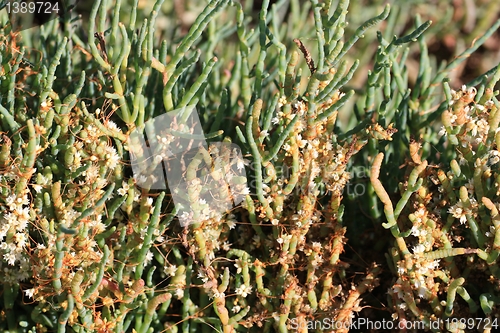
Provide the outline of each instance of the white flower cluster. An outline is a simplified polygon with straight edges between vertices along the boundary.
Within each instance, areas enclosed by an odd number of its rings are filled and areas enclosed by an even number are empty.
[[[235,290],[236,294],[242,296],[240,297],[246,298],[250,293],[251,295],[252,290],[252,286],[246,286],[244,283],[237,288]]]
[[[466,85],[461,85],[461,90],[457,91],[451,88],[451,92],[452,98],[449,104],[451,106],[455,104],[463,98],[465,97],[469,101],[473,100],[477,92],[477,90],[473,87],[469,87],[468,89]]]
[[[115,148],[111,146],[107,145],[105,147],[106,165],[109,169],[114,170],[117,166],[120,161],[120,157],[117,153]]]
[[[464,206],[464,204],[460,201],[454,205],[449,208],[448,211],[454,217],[460,220],[460,223],[464,225],[467,220],[467,210]]]
[[[29,267],[25,249],[28,242],[28,227],[30,219],[30,202],[26,191],[21,195],[17,196],[14,194],[9,195],[5,200],[7,211],[0,219],[0,253],[2,253],[2,260],[0,260],[0,269],[6,263],[9,267],[2,270],[6,275],[6,280],[10,282],[19,282],[29,277]]]
[[[280,100],[279,107],[286,103],[291,103],[293,112],[286,114],[282,111],[278,111],[276,116],[271,120],[274,125],[281,124],[285,125],[295,117],[299,117],[293,131],[293,139],[287,141],[281,146],[285,157],[290,160],[298,149],[299,172],[297,176],[300,181],[294,188],[304,193],[315,196],[319,195],[319,188],[323,184],[327,190],[337,196],[341,196],[344,189],[350,178],[349,174],[346,169],[350,147],[334,146],[331,131],[327,131],[327,121],[317,123],[308,128],[307,120],[307,103],[301,100],[289,102],[282,96]],[[279,213],[283,211],[283,207],[278,203],[293,193],[284,194],[282,190],[288,182],[290,177],[290,171],[270,175],[264,180],[263,189],[269,204],[275,203],[273,210]],[[299,227],[308,224],[302,219],[296,223]],[[274,219],[272,223],[276,225],[278,221]],[[340,92],[337,97],[342,98]],[[270,190],[277,187],[276,191]],[[283,199],[277,200],[282,195]],[[287,166],[293,162],[289,161]]]
[[[209,152],[212,159],[212,164],[197,170],[197,177],[191,180],[187,180],[181,184],[186,186],[179,186],[173,190],[177,199],[183,196],[187,196],[187,202],[175,203],[183,209],[180,209],[179,218],[182,225],[186,225],[205,221],[209,225],[215,222],[221,221],[223,215],[233,207],[233,203],[238,203],[251,192],[247,185],[246,177],[244,167],[248,164],[247,160],[241,158],[239,153],[236,149],[228,150],[225,146],[222,150],[216,145],[210,145]],[[231,230],[235,227],[235,220],[230,213],[225,220]]]
[[[468,135],[458,135],[462,146],[466,147],[470,145],[475,145],[486,142],[490,128],[488,119],[489,115],[489,111],[494,105],[492,100],[487,101],[482,105],[473,101],[478,91],[473,87],[468,88],[464,85],[460,91],[451,90],[452,98],[449,104],[451,108],[450,112],[446,111],[443,116],[447,117],[452,127],[462,126],[462,133]],[[445,127],[443,126],[438,134],[443,135],[447,134]]]
[[[407,261],[403,260],[398,263],[397,269],[399,277],[397,281],[389,291],[389,294],[395,294],[399,299],[404,301],[400,306],[406,306],[405,301],[407,300],[409,291],[404,288],[405,283],[402,281],[406,281],[410,280],[413,286],[410,290],[415,291],[418,298],[429,299],[430,295],[435,294],[440,284],[435,282],[435,271],[439,266],[440,260],[429,260],[424,258],[421,254],[424,250],[424,245],[418,245],[413,248],[414,254],[409,265],[412,265],[413,272],[410,279],[407,275]]]

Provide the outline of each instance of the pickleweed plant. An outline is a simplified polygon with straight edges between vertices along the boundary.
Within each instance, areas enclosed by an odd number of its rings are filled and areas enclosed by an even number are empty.
[[[409,321],[423,322],[428,330],[457,332],[469,329],[459,318],[483,318],[485,327],[495,328],[500,300],[498,258],[500,251],[499,104],[495,87],[500,76],[498,64],[464,86],[450,79],[452,72],[492,36],[500,21],[493,22],[474,43],[468,42],[449,63],[439,65],[434,61],[425,38],[442,37],[430,21],[423,22],[419,15],[410,20],[405,13],[413,4],[367,5],[361,13],[358,3],[311,0],[247,1],[224,0],[144,3],[138,0],[97,0],[82,17],[83,4],[33,29],[18,30],[4,10],[0,12],[0,274],[2,281],[0,330],[7,332],[270,332],[347,331],[359,317],[383,318],[400,326]],[[328,328],[316,324],[335,323]]]
[[[454,91],[445,86],[448,91],[447,108],[442,114],[444,129],[441,134],[446,136],[445,149],[456,153],[456,158],[436,168],[431,168],[426,160],[421,159],[421,150],[417,142],[410,143],[415,147],[411,160],[412,170],[407,180],[401,184],[402,198],[394,210],[391,201],[378,178],[384,156],[381,152],[375,160],[371,180],[377,194],[384,204],[387,223],[384,227],[390,229],[395,239],[395,246],[387,255],[398,278],[388,292],[395,311],[392,317],[407,320],[422,320],[434,331],[461,329],[459,321],[450,318],[469,318],[482,311],[485,319],[484,328],[495,328],[498,318],[494,310],[498,297],[498,225],[495,221],[497,213],[498,182],[495,171],[499,120],[497,102],[491,89],[487,87],[481,97],[475,88],[463,86],[460,90]],[[398,222],[395,221],[407,205],[408,213]],[[431,321],[443,320],[441,327],[432,327]],[[473,287],[477,283],[482,283],[481,291]],[[465,301],[461,304],[457,297]]]

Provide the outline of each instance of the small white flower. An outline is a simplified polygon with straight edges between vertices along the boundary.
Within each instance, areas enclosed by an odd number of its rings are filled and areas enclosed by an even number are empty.
[[[281,96],[278,101],[278,107],[282,107],[283,105],[287,103],[286,96]]]
[[[122,188],[118,189],[118,193],[120,196],[124,196],[128,191],[130,187],[127,182],[126,184],[125,182],[122,184]]]
[[[241,273],[242,269],[242,263],[241,259],[236,259],[234,266],[237,268],[237,274]]]
[[[34,184],[32,185],[33,189],[37,192],[35,193],[40,193],[42,189],[42,186],[37,184]]]
[[[494,226],[492,224],[489,229],[491,229],[484,234],[488,237],[494,237],[496,232],[496,230]]]
[[[216,291],[213,291],[213,297],[218,298],[225,298],[225,293],[221,292],[217,291],[219,290],[214,290]]]
[[[107,128],[111,130],[115,130],[122,131],[120,130],[119,130],[117,125],[113,121],[109,120],[107,122]]]
[[[452,214],[454,216],[452,217],[458,218],[460,219],[460,223],[463,224],[467,221],[466,212],[463,208],[461,202],[460,202],[449,208],[448,212]]]
[[[250,286],[246,286],[243,284],[235,290],[236,294],[241,296],[244,298],[246,298],[252,291],[252,287]]]
[[[150,251],[148,251],[146,255],[146,257],[144,261],[144,266],[146,266],[152,261],[153,257],[153,253]]]
[[[33,299],[34,294],[35,290],[34,288],[30,288],[32,289],[28,289],[24,290],[25,295],[30,298]]]
[[[413,250],[412,248],[414,254],[421,253],[423,253],[425,250],[425,246],[423,244],[419,244],[415,246],[414,245]]]
[[[118,164],[120,160],[120,156],[117,153],[115,148],[111,146],[106,146],[105,149],[107,161],[106,164],[111,170],[114,170]]]
[[[226,223],[231,231],[233,229],[236,227],[236,224],[234,220],[226,220]]]
[[[421,233],[417,226],[413,226],[411,229],[411,234],[416,237],[420,236],[420,232]]]
[[[203,271],[199,271],[198,274],[198,278],[199,278],[204,282],[202,283],[207,283],[208,279],[209,279]]]
[[[183,212],[180,216],[181,219],[184,220],[189,219],[190,217],[190,213],[189,213],[185,211],[186,212]]]
[[[246,195],[248,195],[250,193],[250,189],[247,187],[245,187],[241,192],[241,194]]]
[[[430,270],[434,270],[438,268],[439,266],[440,259],[436,260],[435,260],[431,262],[427,265]]]
[[[237,168],[239,171],[243,169],[244,169],[245,165],[244,160],[242,160],[238,159],[237,164],[236,163]]]
[[[320,252],[322,247],[321,243],[319,242],[313,242],[312,245],[313,250],[316,252]]]
[[[227,241],[226,241],[222,244],[222,248],[224,251],[228,251],[230,250],[230,246],[233,245]]]
[[[17,259],[16,254],[13,252],[8,252],[10,253],[5,253],[3,256],[4,260],[6,260],[10,266],[14,266]],[[16,246],[13,244],[12,244],[12,245]]]
[[[175,265],[170,265],[166,267],[165,268],[165,273],[167,273],[167,275],[174,276],[175,276],[175,272],[177,272],[177,266]]]
[[[16,201],[15,203],[16,197],[15,195],[9,195],[5,200],[7,205],[8,205],[10,210],[12,211],[15,210],[16,206]]]

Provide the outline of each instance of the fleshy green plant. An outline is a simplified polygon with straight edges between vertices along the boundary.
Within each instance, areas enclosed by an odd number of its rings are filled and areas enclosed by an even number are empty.
[[[499,114],[495,88],[500,72],[497,65],[459,90],[451,90],[447,77],[498,29],[498,20],[450,63],[435,67],[427,50],[426,35],[438,33],[417,15],[406,32],[403,5],[376,7],[377,13],[354,27],[346,25],[357,5],[348,13],[349,1],[264,1],[255,14],[252,1],[211,0],[204,6],[157,1],[149,7],[138,1],[96,0],[83,25],[70,14],[31,30],[13,31],[4,12],[0,13],[0,244],[2,289],[0,324],[4,332],[252,332],[325,331],[327,323],[346,333],[355,315],[378,316],[376,310],[362,310],[372,294],[387,299],[388,318],[401,326],[407,321],[421,321],[430,331],[461,331],[459,318],[498,319],[500,222],[498,215]],[[194,221],[182,226],[170,189],[156,191],[142,186],[132,171],[130,135],[156,117],[189,107],[197,108],[206,140],[238,144],[245,158],[230,160],[235,168],[246,171],[248,186],[238,190],[246,196],[244,202],[219,216],[201,195],[206,193],[204,168],[211,168],[218,180],[232,176],[215,157],[214,148],[198,147],[184,165],[185,197],[194,207]],[[418,70],[411,75],[408,65],[414,53],[418,49]],[[175,133],[187,139],[199,138],[181,125]],[[148,142],[166,142],[170,137],[148,133]],[[167,157],[156,151],[150,165],[158,166]],[[348,187],[361,180],[362,192],[351,193]],[[184,13],[178,26],[170,13]],[[349,170],[366,170],[363,178]],[[432,327],[439,318],[443,326]]]

